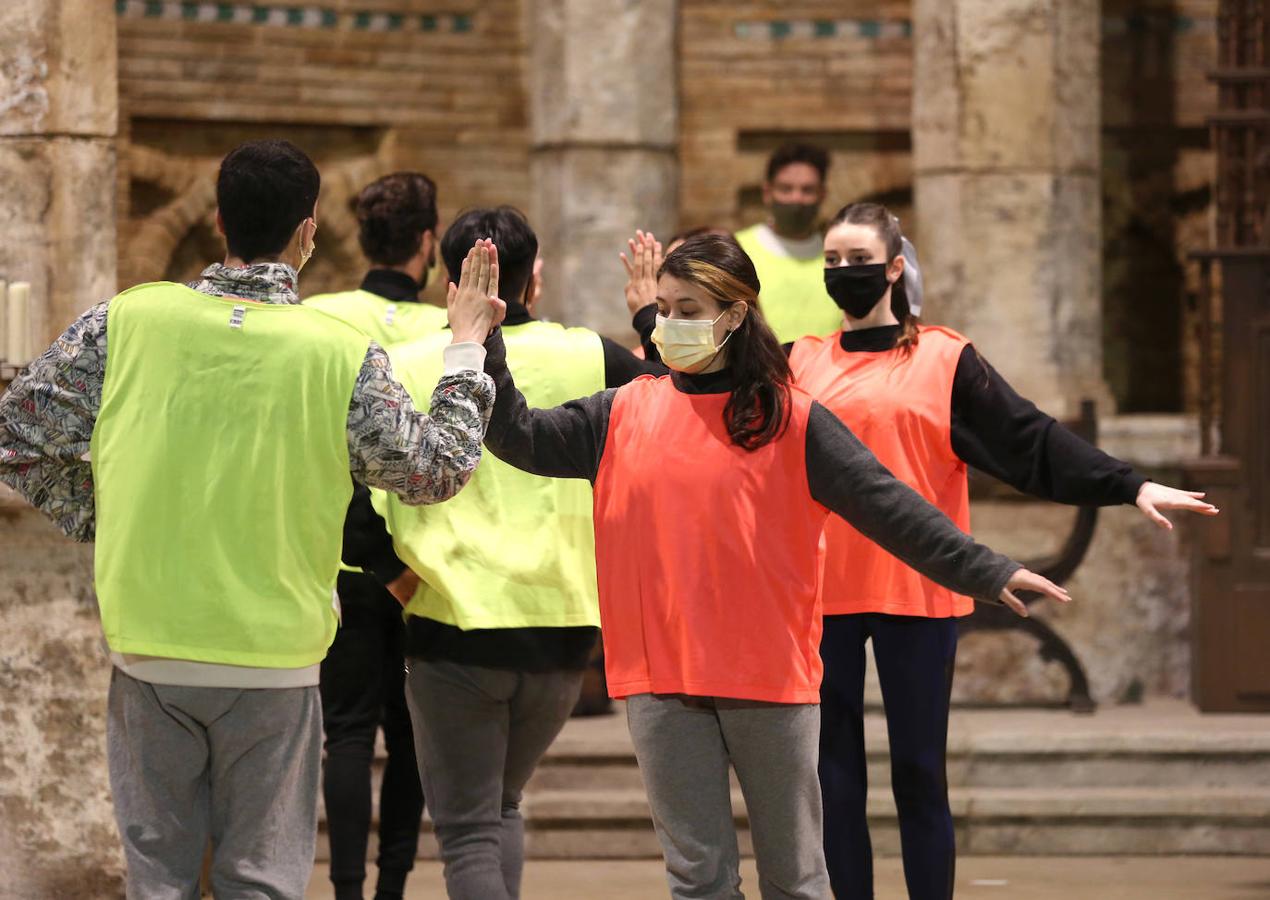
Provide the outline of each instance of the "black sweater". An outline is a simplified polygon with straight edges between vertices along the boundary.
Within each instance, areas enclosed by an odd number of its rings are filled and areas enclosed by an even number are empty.
[[[956,455],[968,465],[1032,496],[1060,503],[1083,506],[1133,504],[1145,479],[1128,464],[1104,453],[1069,430],[1014,391],[1004,378],[968,343],[958,361],[951,396],[951,444]],[[901,327],[893,325],[841,333],[840,344],[846,352],[887,352],[895,348]],[[659,358],[650,339],[657,310],[651,305],[637,313],[635,325],[650,360]],[[785,344],[787,354],[794,345]]]
[[[813,403],[807,427],[805,453],[810,498],[847,520],[857,530],[924,575],[955,592],[994,601],[1019,565],[973,540],[911,488],[894,477],[839,419],[818,403]],[[487,342],[486,371],[496,380],[495,404],[485,444],[492,453],[512,465],[539,475],[595,480],[605,451],[615,388],[548,409],[529,409],[508,371],[501,333],[497,329]],[[670,374],[675,388],[686,393],[726,393],[732,388],[730,371],[701,375]]]

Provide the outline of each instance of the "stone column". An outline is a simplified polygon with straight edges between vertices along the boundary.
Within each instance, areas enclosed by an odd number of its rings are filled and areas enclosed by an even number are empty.
[[[84,309],[116,293],[115,163],[117,124],[116,29],[114,4],[105,0],[8,0],[0,6],[0,33],[5,36],[0,56],[0,235],[0,277],[31,282],[33,295],[46,301],[37,311],[35,336],[49,342]]]
[[[583,325],[629,343],[633,340],[623,299],[625,276],[617,256],[637,227],[667,238],[676,226],[678,163],[676,153],[678,125],[675,38],[678,12],[675,0],[658,0],[604,5],[603,12],[587,0],[529,0],[526,30],[530,47],[531,166],[534,202],[530,212],[541,243],[545,285],[543,314],[567,324]]]
[[[19,898],[122,895],[122,862],[110,805],[106,771],[105,706],[110,667],[104,653],[92,585],[91,548],[71,543],[40,515],[5,488],[0,488],[0,685],[0,884],[0,893]],[[115,190],[116,78],[116,5],[108,0],[6,0],[0,4],[0,216],[0,277],[29,281],[38,304],[33,323],[33,336],[46,345],[81,311],[116,292]]]
[[[1096,398],[1108,413],[1109,397],[1102,379],[1101,318],[1099,3],[1095,0],[913,0],[914,56],[913,135],[917,244],[925,275],[927,319],[964,331],[1022,394],[1057,417],[1075,413],[1081,397]]]

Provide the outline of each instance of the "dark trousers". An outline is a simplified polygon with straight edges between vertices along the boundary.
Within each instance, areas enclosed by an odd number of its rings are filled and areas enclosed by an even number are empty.
[[[371,818],[371,770],[377,729],[382,727],[388,756],[380,794],[378,892],[385,897],[400,896],[415,859],[424,800],[417,772],[411,723],[404,696],[404,628],[401,606],[369,576],[341,572],[339,583],[343,623],[321,669],[321,691],[326,737],[326,760],[323,785],[331,848],[330,876],[338,898],[361,898]]]
[[[872,850],[866,817],[867,771],[863,724],[863,699],[866,661],[864,642],[871,638],[885,707],[890,744],[892,788],[898,810],[905,878],[911,900],[945,900],[952,897],[955,865],[954,829],[948,801],[945,760],[950,697],[957,638],[956,620],[867,613],[825,617],[821,653],[825,668],[822,686],[822,718],[819,771],[824,808],[826,858],[835,897],[862,900],[873,897]]]

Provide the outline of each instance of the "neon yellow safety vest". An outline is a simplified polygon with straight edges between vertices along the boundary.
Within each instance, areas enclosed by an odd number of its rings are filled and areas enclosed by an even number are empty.
[[[820,256],[804,259],[783,256],[766,247],[758,237],[760,226],[756,225],[736,232],[736,240],[750,257],[756,269],[761,285],[759,304],[765,318],[781,342],[788,343],[807,336],[824,336],[839,330],[843,322],[843,314],[826,292],[824,281],[824,261]]]
[[[356,290],[347,292],[316,295],[305,300],[303,304],[328,313],[359,329],[385,348],[439,332],[447,326],[447,314],[445,309],[423,302],[395,302],[365,290]]]
[[[321,661],[335,635],[336,621],[332,599],[342,539],[342,526],[352,491],[347,444],[347,418],[354,386],[370,342],[359,331],[316,309],[207,296],[179,284],[158,283],[139,286],[114,297],[108,311],[109,348],[100,409],[90,444],[96,508],[96,587],[106,640],[114,652],[264,668],[301,668]]]
[[[407,615],[425,617],[464,629],[599,626],[591,485],[584,480],[543,478],[522,472],[486,452],[467,487],[454,499],[435,506],[406,506],[395,496],[373,489],[372,502],[392,533],[397,554],[421,577],[422,584],[406,608]],[[503,328],[509,368],[531,407],[551,407],[604,389],[603,347],[597,333],[541,321]],[[442,372],[442,352],[449,334],[396,348],[390,353],[395,374],[419,403],[426,403]]]

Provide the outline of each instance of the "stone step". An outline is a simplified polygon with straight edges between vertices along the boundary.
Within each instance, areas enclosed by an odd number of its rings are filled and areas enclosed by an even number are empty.
[[[974,741],[950,741],[946,770],[950,787],[1026,787],[1037,785],[1052,787],[1145,787],[1175,785],[1182,787],[1229,787],[1270,784],[1270,725],[1265,734],[1163,735],[1121,735],[1112,743],[1101,735],[978,735]],[[634,789],[643,787],[633,751],[628,742],[604,746],[571,747],[562,739],[544,758],[529,785],[529,790],[577,790]],[[872,740],[867,747],[869,783],[873,791],[889,791],[890,761],[885,740]],[[373,776],[377,786],[385,759],[378,755]]]
[[[978,788],[950,789],[959,852],[982,855],[1265,855],[1270,848],[1270,788],[1154,788],[1150,787],[1042,788]],[[526,820],[527,855],[533,858],[655,858],[660,855],[644,792],[639,789],[542,790],[528,793],[521,807]],[[899,850],[896,812],[889,795],[872,794],[867,808],[876,853],[894,856]],[[744,802],[739,791],[733,791],[733,809],[743,853],[751,853]],[[421,856],[436,857],[435,843],[428,828],[421,838]],[[325,859],[325,833],[318,859]]]
[[[955,711],[950,728],[948,766],[951,800],[962,852],[1006,855],[1186,853],[1270,853],[1270,717],[1204,716],[1178,701],[1155,701],[1138,707],[1106,708],[1090,717],[1052,711]],[[571,721],[545,757],[526,790],[527,853],[538,858],[655,858],[659,851],[623,715]],[[899,853],[898,832],[890,789],[885,720],[879,714],[866,715],[866,746],[870,776],[870,819],[875,850],[884,856]],[[426,833],[419,842],[423,856],[435,857],[435,840]],[[734,780],[735,810],[744,826],[744,812]],[[383,759],[376,760],[376,791]],[[741,845],[748,848],[748,837],[742,826]]]

